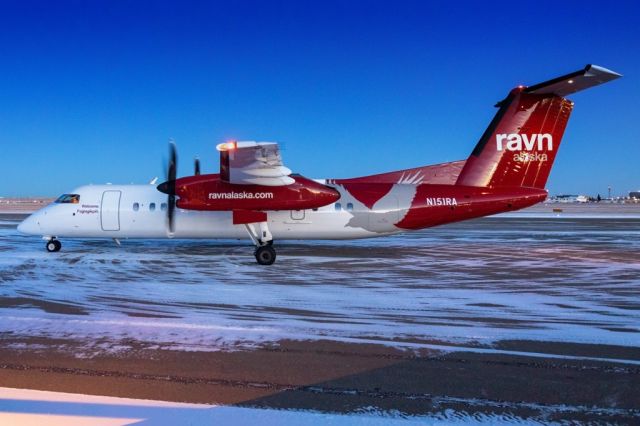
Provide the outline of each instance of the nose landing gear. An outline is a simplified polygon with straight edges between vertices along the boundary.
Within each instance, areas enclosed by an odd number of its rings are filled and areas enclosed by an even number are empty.
[[[48,241],[47,242],[45,247],[48,252],[56,252],[60,251],[61,247],[62,246],[60,241],[54,238],[53,238]]]

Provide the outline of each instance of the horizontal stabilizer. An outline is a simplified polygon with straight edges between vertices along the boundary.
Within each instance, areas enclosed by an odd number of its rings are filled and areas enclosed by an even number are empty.
[[[563,97],[588,88],[602,84],[620,77],[622,75],[605,68],[595,65],[587,65],[584,69],[526,88],[523,93],[540,94],[551,94]]]

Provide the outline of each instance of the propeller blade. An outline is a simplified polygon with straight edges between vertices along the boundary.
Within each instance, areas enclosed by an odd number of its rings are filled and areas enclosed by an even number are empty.
[[[196,157],[194,163],[194,173],[196,176],[201,174],[200,163],[200,161],[198,157]]]
[[[177,167],[177,151],[175,143],[171,141],[169,146],[170,152],[167,176],[167,181],[161,185],[167,191],[161,191],[168,194],[167,203],[167,219],[168,229],[170,233],[173,233],[175,229],[175,222],[174,224],[176,201],[176,189]]]
[[[167,214],[168,224],[168,228],[170,233],[173,233],[175,229],[174,219],[175,211],[175,195],[169,195],[168,198],[168,207]]]
[[[168,173],[167,180],[170,181],[174,181],[176,180],[176,176],[177,170],[176,171],[177,161],[177,151],[176,146],[174,142],[170,142],[169,148],[170,148],[169,168]]]

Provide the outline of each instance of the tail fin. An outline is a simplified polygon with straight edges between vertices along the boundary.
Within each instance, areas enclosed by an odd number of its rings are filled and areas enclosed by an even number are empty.
[[[456,185],[483,187],[502,187],[507,186],[544,188],[552,166],[574,103],[563,97],[575,92],[604,83],[617,78],[622,75],[594,65],[587,65],[584,69],[543,83],[528,87],[521,86],[513,89],[505,99],[497,104],[498,111],[468,159],[457,180]]]

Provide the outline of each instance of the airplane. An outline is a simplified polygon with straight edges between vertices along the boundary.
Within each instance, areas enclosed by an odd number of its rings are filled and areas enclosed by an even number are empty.
[[[545,186],[574,104],[565,96],[621,77],[619,73],[594,65],[587,65],[584,69],[532,86],[518,86],[496,105],[498,111],[467,159],[355,178],[313,180],[294,173],[283,164],[278,146],[276,142],[231,141],[219,144],[220,172],[216,174],[200,174],[200,162],[195,160],[195,173],[191,176],[177,178],[177,156],[175,144],[171,144],[167,180],[156,187],[154,181],[146,185],[97,185],[81,186],[26,218],[17,228],[22,233],[42,236],[50,253],[61,250],[60,238],[111,238],[118,244],[128,238],[235,239],[249,238],[256,247],[254,254],[259,265],[271,265],[277,260],[273,240],[352,239],[386,236],[525,208],[544,201],[548,196]]]

